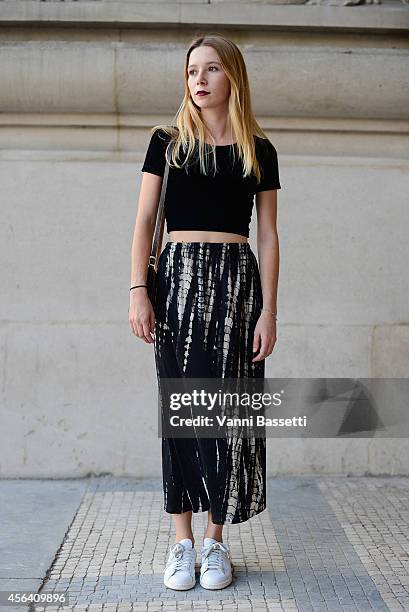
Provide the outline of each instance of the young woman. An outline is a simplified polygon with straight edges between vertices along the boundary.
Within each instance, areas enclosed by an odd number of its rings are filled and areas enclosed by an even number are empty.
[[[184,74],[185,94],[172,126],[157,126],[153,131],[142,169],[143,174],[133,241],[129,320],[132,332],[146,343],[154,343],[157,378],[264,377],[265,359],[271,353],[276,342],[276,305],[279,268],[279,245],[276,225],[277,191],[280,187],[277,152],[258,124],[252,112],[247,72],[241,52],[232,41],[214,33],[194,40],[187,52]],[[223,524],[244,522],[266,509],[266,438],[224,438],[162,438],[162,462],[165,511],[172,515],[176,531],[175,541],[170,550],[165,569],[164,583],[169,588],[183,590],[195,586],[195,553],[191,521],[193,512],[208,511],[208,523],[201,552],[200,584],[207,589],[223,588],[232,581],[229,545],[222,541]],[[147,295],[146,273],[166,159],[170,164],[165,203],[165,215],[169,237],[157,264],[158,292],[155,313]],[[259,264],[248,242],[254,195],[257,209],[257,240]]]

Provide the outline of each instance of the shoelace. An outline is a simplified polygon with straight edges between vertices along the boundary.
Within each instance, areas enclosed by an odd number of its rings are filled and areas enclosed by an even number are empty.
[[[222,555],[224,552],[229,559],[229,552],[227,547],[223,543],[219,542],[213,543],[202,552],[202,562],[207,561],[206,569],[218,569],[223,568]]]
[[[181,569],[190,570],[191,556],[193,549],[185,549],[182,544],[176,543],[171,549],[171,553],[173,554],[174,558],[171,556],[168,562],[168,566],[173,566],[174,571]]]

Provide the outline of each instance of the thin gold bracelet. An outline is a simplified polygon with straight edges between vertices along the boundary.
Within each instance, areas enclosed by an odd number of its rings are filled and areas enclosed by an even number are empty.
[[[277,313],[265,308],[263,308],[260,310],[268,312],[272,315],[275,320],[277,320]]]

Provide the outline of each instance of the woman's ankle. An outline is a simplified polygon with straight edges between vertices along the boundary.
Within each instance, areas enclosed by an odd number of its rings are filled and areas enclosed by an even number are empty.
[[[177,534],[176,536],[175,534],[175,543],[187,538],[191,540],[192,542],[192,546],[196,545],[195,544],[195,540],[192,534],[188,535],[181,535]]]
[[[206,538],[212,538],[220,542],[223,542],[223,538],[222,533],[218,532],[210,531],[212,530],[207,530],[204,535],[203,537]]]

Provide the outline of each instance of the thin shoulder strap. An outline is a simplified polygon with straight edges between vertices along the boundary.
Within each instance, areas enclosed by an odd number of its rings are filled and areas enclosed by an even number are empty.
[[[169,169],[169,165],[166,159],[165,162],[165,167],[157,213],[154,236],[152,244],[151,253],[149,261],[156,269],[156,263],[160,254],[160,251],[162,243],[164,228],[164,224],[165,214],[164,205]],[[173,142],[169,148],[169,152],[171,151]]]

